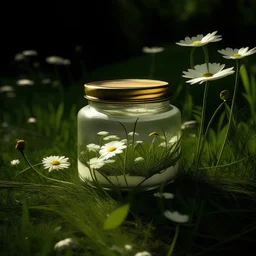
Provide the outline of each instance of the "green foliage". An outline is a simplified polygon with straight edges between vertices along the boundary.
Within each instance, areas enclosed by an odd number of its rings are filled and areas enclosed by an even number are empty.
[[[105,230],[114,229],[120,226],[123,222],[127,216],[130,208],[130,205],[128,204],[121,206],[113,211],[114,212],[111,212],[105,221],[103,227]]]

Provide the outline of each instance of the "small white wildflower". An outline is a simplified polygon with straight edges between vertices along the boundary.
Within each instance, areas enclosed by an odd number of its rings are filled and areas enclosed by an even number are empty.
[[[189,216],[184,214],[180,214],[178,211],[174,211],[172,212],[168,210],[167,210],[165,211],[164,212],[164,216],[168,219],[177,223],[184,223],[188,222],[189,218]]]
[[[209,63],[209,71],[205,62],[204,64],[195,66],[194,69],[188,69],[188,71],[183,71],[184,75],[181,75],[186,78],[190,78],[191,79],[185,82],[188,83],[193,84],[197,83],[201,84],[207,81],[210,81],[219,79],[225,77],[234,73],[236,71],[232,70],[235,67],[224,69],[225,65],[224,64],[222,65],[218,63]]]
[[[88,162],[88,163],[92,169],[99,169],[107,163],[112,163],[116,161],[114,160],[106,160],[102,158],[95,158],[97,157],[90,159]]]
[[[119,140],[120,138],[118,136],[114,135],[110,135],[105,137],[104,136],[103,140]]]
[[[37,51],[33,50],[24,50],[22,53],[23,55],[28,57],[33,56],[37,56],[38,55]]]
[[[127,244],[124,246],[125,250],[129,250],[127,251],[132,250],[133,247],[131,246],[133,245]]]
[[[110,133],[106,131],[101,131],[97,133],[98,135],[102,136],[106,136]]]
[[[54,249],[57,250],[62,250],[66,248],[70,248],[70,247],[72,248],[76,246],[78,244],[71,238],[67,238],[65,239],[60,241],[55,244]]]
[[[71,62],[67,59],[61,58],[63,57],[55,56],[49,56],[51,57],[47,57],[45,60],[48,64],[57,65],[69,65],[70,63]]]
[[[183,40],[179,41],[181,42],[176,43],[177,45],[191,47],[199,47],[208,44],[208,43],[217,42],[223,39],[221,37],[220,35],[216,35],[217,31],[216,31],[212,33],[209,33],[205,36],[204,36],[201,34],[191,38],[187,37]]]
[[[137,144],[142,144],[144,142],[140,140],[139,140],[135,142],[137,146]]]
[[[21,61],[25,59],[25,57],[22,53],[18,53],[14,56],[14,60],[17,61]]]
[[[15,166],[21,163],[20,162],[17,158],[16,160],[11,160],[11,165]]]
[[[34,81],[33,81],[29,79],[21,79],[16,82],[18,86],[30,86],[34,85]]]
[[[230,59],[240,59],[245,57],[256,53],[256,47],[253,48],[249,50],[249,47],[244,47],[246,48],[239,48],[241,49],[234,48],[236,49],[228,48],[220,50],[217,51],[224,56],[223,57],[223,58]]]
[[[89,151],[98,151],[100,148],[100,146],[92,143],[90,144],[88,144],[87,147]]]
[[[164,52],[164,47],[146,47],[146,46],[142,48],[142,51],[145,53],[153,54],[162,52],[163,50]]]
[[[36,123],[37,122],[36,118],[32,117],[28,118],[27,122],[30,123]]]
[[[43,84],[50,84],[51,83],[51,79],[47,78],[44,79],[40,82]]]
[[[187,121],[186,120],[183,124],[182,122],[181,129],[184,130],[188,128],[195,128],[197,125],[198,124],[196,120],[191,120]]]
[[[134,162],[137,163],[145,160],[144,159],[143,157],[138,157],[136,158],[135,158]]]
[[[139,252],[134,255],[135,256],[152,256],[151,253],[150,253],[146,251],[141,251],[143,252]]]
[[[129,132],[128,135],[131,136],[140,135],[138,133],[134,132]]]
[[[2,85],[4,86],[0,86],[0,93],[11,92],[15,91],[14,90],[14,87],[9,85]]]
[[[127,146],[123,143],[119,141],[113,141],[108,143],[107,143],[103,146],[101,148],[99,152],[101,156],[103,159],[107,159],[112,157],[116,155],[117,154],[123,153],[123,148],[124,150]]]
[[[121,142],[125,144],[127,144],[127,139],[123,139],[119,142]]]
[[[69,168],[70,164],[68,161],[69,158],[67,158],[64,156],[51,156],[43,158],[42,162],[44,166],[44,169],[49,169],[49,173],[50,172],[53,170],[58,170],[66,168]]]
[[[174,197],[175,196],[171,193],[166,192],[162,193],[158,192],[153,194],[155,195],[153,196],[157,197],[161,197],[159,198],[163,197],[165,199],[173,199]]]
[[[174,136],[167,142],[170,144],[174,144],[178,142],[179,140],[178,136]]]

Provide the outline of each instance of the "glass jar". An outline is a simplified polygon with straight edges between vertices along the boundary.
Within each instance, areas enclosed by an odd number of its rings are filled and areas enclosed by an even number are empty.
[[[93,82],[85,84],[85,97],[88,101],[88,105],[82,108],[78,113],[78,170],[80,178],[85,181],[97,182],[105,188],[111,188],[111,186],[117,186],[122,189],[127,189],[139,186],[144,189],[152,189],[158,187],[162,182],[166,184],[174,180],[177,175],[178,171],[180,152],[181,118],[180,112],[178,108],[170,104],[170,88],[167,82],[157,80],[139,79],[121,79],[119,80],[112,80]]]

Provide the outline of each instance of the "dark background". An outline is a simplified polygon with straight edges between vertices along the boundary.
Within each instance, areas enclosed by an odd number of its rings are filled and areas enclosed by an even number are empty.
[[[87,70],[93,70],[104,65],[128,59],[142,54],[141,50],[142,46],[164,46],[173,44],[187,36],[194,36],[198,34],[204,34],[218,30],[218,34],[225,35],[225,46],[237,48],[248,46],[255,47],[254,37],[256,26],[256,0],[242,0],[228,1],[214,0],[210,1],[200,0],[182,0],[178,1],[164,0],[124,0],[80,1],[76,0],[70,1],[53,1],[9,1],[2,4],[0,19],[1,41],[1,74],[12,74],[9,64],[16,53],[25,50],[34,49],[44,58],[51,55],[57,55],[67,58],[72,57],[76,45],[81,45],[83,49],[82,53]]]

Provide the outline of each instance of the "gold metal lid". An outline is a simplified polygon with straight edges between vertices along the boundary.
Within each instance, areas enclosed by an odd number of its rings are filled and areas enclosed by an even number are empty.
[[[106,103],[142,103],[159,102],[164,101],[170,99],[170,88],[167,82],[158,80],[142,79],[120,79],[116,80],[108,80],[92,82],[88,83],[84,85],[85,89],[85,98],[91,101],[101,102]]]

